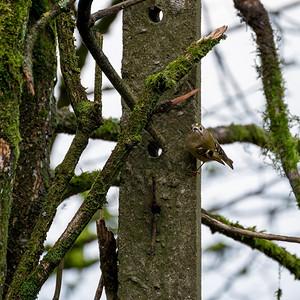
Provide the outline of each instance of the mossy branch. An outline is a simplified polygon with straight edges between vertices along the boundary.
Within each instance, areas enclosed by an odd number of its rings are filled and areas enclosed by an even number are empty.
[[[268,14],[264,7],[259,0],[248,1],[240,0],[234,0],[235,7],[239,10],[243,19],[254,31],[256,35],[256,41],[258,49],[258,53],[262,64],[259,68],[259,74],[262,78],[263,88],[266,99],[266,124],[270,133],[271,144],[274,150],[275,158],[281,161],[281,164],[286,176],[289,180],[291,186],[300,208],[300,175],[297,166],[299,159],[299,154],[297,150],[297,141],[291,134],[289,129],[290,123],[288,107],[283,101],[284,95],[284,81],[282,76],[281,67],[274,41],[273,33]]]
[[[74,174],[74,170],[83,151],[87,146],[90,134],[101,124],[100,104],[93,103],[88,100],[83,88],[81,88],[80,77],[74,64],[75,51],[73,35],[74,23],[70,14],[63,15],[65,16],[60,15],[57,22],[59,41],[61,45],[60,49],[62,58],[69,54],[71,58],[61,62],[63,75],[65,78],[65,82],[73,108],[77,115],[77,119],[78,127],[75,136],[69,149],[62,163],[56,167],[54,179],[47,195],[31,237],[26,246],[26,250],[16,271],[12,282],[5,299],[17,299],[20,295],[20,287],[27,277],[36,266],[43,251],[43,244],[46,237],[46,234],[49,229],[55,215],[57,206],[61,203],[62,199],[63,193]],[[27,299],[32,299],[35,297],[31,297]]]
[[[117,141],[120,133],[121,132],[119,120],[114,118],[104,119],[103,125],[97,129],[91,134],[90,138],[95,139],[101,139],[109,141]],[[58,133],[75,134],[77,127],[77,123],[75,114],[67,109],[62,108],[58,112],[58,117],[57,124],[55,132]]]
[[[208,129],[217,139],[222,144],[229,144],[237,142],[253,144],[263,148],[268,148],[268,150],[273,151],[271,148],[270,135],[268,131],[254,124],[241,125],[237,124],[233,124],[226,126],[220,126]],[[104,119],[104,124],[91,134],[90,138],[95,139],[100,139],[117,142],[121,131],[120,127],[119,120],[114,118]],[[75,114],[67,109],[62,109],[58,111],[58,120],[55,132],[58,133],[75,134],[76,132],[77,124]],[[300,153],[300,140],[296,139],[298,153]]]
[[[262,128],[254,124],[240,125],[236,124],[232,124],[227,126],[220,126],[213,128],[207,128],[221,144],[228,144],[237,142],[250,143],[264,148],[268,146],[270,141],[269,133]]]
[[[3,290],[7,273],[7,249],[9,222],[11,212],[13,184],[19,156],[19,143],[21,139],[19,127],[19,108],[23,81],[20,72],[21,64],[23,57],[23,50],[25,42],[21,35],[27,30],[27,21],[31,4],[27,1],[1,1],[0,6],[0,32],[0,96],[0,180],[1,184],[0,207],[0,282],[0,298],[2,298]]]
[[[72,246],[79,235],[88,223],[97,210],[101,208],[106,201],[106,195],[109,188],[111,187],[135,145],[141,140],[141,134],[151,116],[159,98],[165,91],[174,85],[182,78],[190,72],[193,68],[223,37],[221,33],[220,37],[204,38],[193,44],[193,56],[188,50],[184,57],[184,68],[180,67],[180,57],[177,64],[180,70],[179,74],[176,69],[171,70],[170,65],[162,72],[158,75],[152,76],[146,80],[146,87],[137,104],[133,110],[116,146],[101,172],[98,176],[87,196],[64,232],[52,248],[48,252],[38,266],[24,282],[21,289],[21,293],[22,299],[31,299],[35,298],[42,285],[50,275],[54,269]],[[226,30],[224,26],[222,32]]]
[[[214,215],[202,209],[202,223],[207,226],[211,229],[212,233],[218,232],[233,239],[249,246],[253,249],[260,251],[286,268],[296,277],[294,278],[300,280],[300,260],[297,256],[290,253],[284,248],[277,245],[270,240],[274,240],[297,243],[300,243],[300,238],[298,237],[284,236],[280,235],[270,234],[255,231],[255,228],[245,228],[237,223],[232,223],[227,220],[223,217],[219,215]]]

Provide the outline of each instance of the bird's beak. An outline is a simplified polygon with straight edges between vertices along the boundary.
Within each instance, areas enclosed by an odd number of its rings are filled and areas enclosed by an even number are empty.
[[[199,132],[199,129],[197,127],[193,127],[191,130],[191,132]]]

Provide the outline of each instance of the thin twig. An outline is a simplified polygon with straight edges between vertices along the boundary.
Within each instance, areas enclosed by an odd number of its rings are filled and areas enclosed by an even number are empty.
[[[194,89],[194,90],[179,97],[175,98],[172,100],[171,101],[173,105],[175,105],[185,100],[195,94],[199,91],[200,91],[200,88],[196,88],[198,89]]]
[[[104,17],[107,16],[114,14],[115,14],[120,11],[127,7],[129,7],[138,3],[146,1],[144,0],[128,0],[123,2],[122,2],[104,9],[100,10],[95,13],[91,15],[91,19],[90,26],[92,26],[96,23],[95,22]]]
[[[249,237],[262,239],[271,240],[281,241],[293,243],[300,243],[300,237],[287,236],[267,233],[257,232],[250,230],[232,226],[226,224],[217,218],[217,217],[210,214],[203,209],[202,210],[202,215],[201,217],[204,224],[209,226],[213,231],[219,231],[223,233],[226,232],[232,234],[248,236]]]
[[[65,256],[61,261],[57,268],[56,281],[55,294],[54,292],[53,300],[58,300],[60,295],[62,280],[62,275],[64,266]]]
[[[103,276],[101,274],[100,278],[96,291],[95,295],[94,300],[100,300],[101,297],[103,292],[104,284]]]
[[[166,101],[157,105],[154,110],[153,114],[163,113],[167,112],[175,108],[177,104],[181,103],[182,102],[193,95],[197,93],[200,89],[198,88],[186,94],[179,97],[175,98],[171,100]]]
[[[102,71],[100,67],[96,64],[95,67],[94,89],[94,101],[100,103],[101,108],[102,106]],[[98,45],[101,50],[103,46],[103,38],[101,33],[97,31],[95,34],[96,40],[98,41]]]

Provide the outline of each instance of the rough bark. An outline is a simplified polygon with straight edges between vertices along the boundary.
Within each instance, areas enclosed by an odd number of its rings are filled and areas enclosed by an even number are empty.
[[[26,243],[29,239],[40,210],[45,200],[45,196],[51,183],[50,160],[50,143],[55,127],[55,101],[53,93],[56,75],[56,64],[55,33],[50,23],[39,37],[35,45],[33,55],[33,70],[35,89],[35,95],[32,94],[27,84],[23,84],[23,90],[20,107],[20,133],[22,140],[20,144],[20,156],[18,162],[14,184],[12,207],[9,226],[9,236],[7,257],[8,269],[8,273],[6,281],[6,288],[10,284],[15,270],[24,252]],[[39,18],[42,12],[48,9],[45,2],[36,1],[30,13],[30,27]]]
[[[122,299],[169,299],[185,299],[187,295],[193,299],[201,299],[200,258],[200,217],[198,213],[200,208],[199,189],[200,177],[188,177],[188,171],[196,168],[195,163],[188,155],[183,144],[185,135],[191,124],[200,118],[200,99],[196,96],[180,109],[163,114],[156,114],[152,119],[152,126],[166,139],[166,144],[160,156],[158,143],[147,133],[142,134],[142,141],[131,154],[122,173],[120,184],[119,231],[118,237],[119,269],[119,285],[118,296]],[[122,75],[126,82],[138,96],[148,75],[158,72],[168,63],[178,57],[186,46],[200,37],[200,1],[186,1],[184,7],[169,1],[157,3],[156,12],[150,11],[147,3],[134,6],[123,13],[123,46]],[[196,68],[184,81],[161,98],[159,103],[183,94],[199,86],[200,72]],[[151,210],[153,193],[152,177],[155,177],[157,205],[162,209],[159,215]],[[161,8],[163,14],[162,22],[153,22],[154,16],[149,13],[157,14]],[[123,114],[128,114],[127,108],[123,106]],[[195,20],[187,23],[186,19]],[[185,197],[190,194],[189,201]]]
[[[13,182],[19,154],[19,143],[20,139],[19,128],[19,106],[23,79],[20,71],[23,56],[24,40],[24,33],[26,29],[30,3],[27,1],[6,1],[0,3],[0,43],[1,47],[0,52],[0,183],[0,279],[0,300],[2,297],[2,293],[6,275],[6,257],[9,219],[11,210],[11,206],[13,186]]]

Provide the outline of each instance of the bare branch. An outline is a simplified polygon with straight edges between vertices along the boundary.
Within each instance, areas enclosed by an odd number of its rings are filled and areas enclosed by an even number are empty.
[[[90,12],[91,8],[92,0],[80,0],[78,7],[78,17],[77,26],[83,41],[89,50],[98,65],[122,97],[131,110],[133,109],[137,101],[131,90],[127,86],[118,74],[111,64],[106,56],[103,52],[98,46],[95,35],[91,30],[91,23]]]
[[[200,40],[202,39],[206,40],[204,39],[217,39],[221,37],[227,29],[229,27],[225,25],[222,26],[216,29],[211,33],[207,36],[202,37]]]
[[[61,289],[62,280],[62,276],[64,265],[65,258],[64,257],[60,263],[57,268],[56,281],[55,292],[53,298],[53,300],[59,300],[60,293]]]
[[[101,274],[99,281],[96,291],[95,295],[94,300],[100,300],[101,298],[104,286],[103,280],[103,276]]]
[[[91,15],[91,21],[90,25],[93,26],[95,22],[104,17],[110,15],[115,14],[121,10],[141,2],[143,2],[146,0],[129,0],[122,2],[112,6],[105,9],[100,10],[97,12]]]
[[[195,94],[199,91],[200,91],[200,88],[196,88],[198,89],[194,89],[194,90],[179,97],[175,98],[172,100],[171,101],[173,105],[177,104],[185,100]]]

